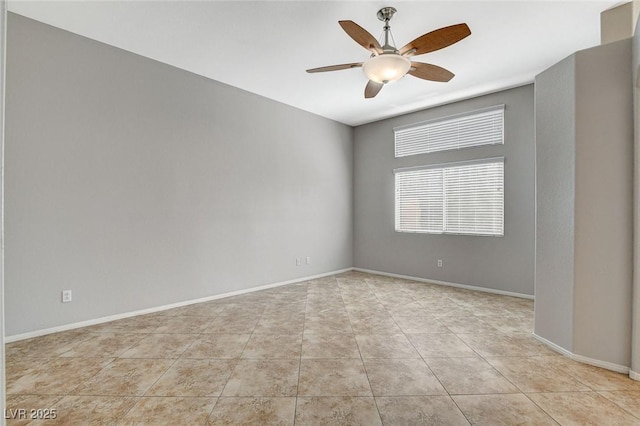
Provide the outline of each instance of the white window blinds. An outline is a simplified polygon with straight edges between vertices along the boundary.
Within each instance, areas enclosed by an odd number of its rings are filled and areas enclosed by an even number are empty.
[[[443,233],[475,235],[504,235],[504,158],[492,158],[469,162],[441,164],[416,168],[395,170],[396,207],[396,232]]]
[[[395,158],[400,157],[485,145],[504,144],[504,104],[490,108],[473,112],[396,128],[394,129],[395,141]]]
[[[443,188],[443,174],[441,169],[425,169],[396,173],[395,177],[396,193],[396,231],[441,233],[443,229],[443,211],[444,207]]]

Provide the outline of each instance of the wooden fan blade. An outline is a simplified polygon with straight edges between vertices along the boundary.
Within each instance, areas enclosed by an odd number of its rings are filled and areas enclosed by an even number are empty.
[[[359,63],[354,63],[335,65],[315,68],[306,70],[306,72],[311,73],[323,72],[341,70],[361,67],[363,63],[361,62]]]
[[[347,34],[355,41],[366,49],[374,53],[378,54],[382,53],[382,48],[379,43],[370,33],[360,26],[354,22],[349,20],[338,21],[340,25]]]
[[[410,56],[419,55],[438,50],[451,45],[463,39],[471,34],[469,27],[464,23],[441,28],[425,34],[412,41],[400,49],[400,54]]]
[[[372,98],[376,96],[380,91],[384,84],[369,80],[369,81],[365,88],[365,98]]]
[[[441,82],[447,82],[451,80],[454,76],[454,74],[447,70],[441,67],[431,64],[416,62],[412,62],[411,67],[407,74],[426,80]]]

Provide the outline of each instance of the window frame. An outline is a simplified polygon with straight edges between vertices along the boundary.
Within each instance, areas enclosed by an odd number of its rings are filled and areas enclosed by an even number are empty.
[[[420,234],[447,235],[481,236],[502,237],[505,235],[505,175],[505,166],[506,161],[504,156],[498,156],[462,161],[432,164],[410,167],[397,168],[393,170],[394,178],[394,230],[399,233]],[[447,231],[446,186],[444,175],[444,169],[450,169],[458,167],[486,164],[498,164],[502,164],[502,189],[500,233],[462,232],[457,232]],[[442,216],[440,221],[442,225],[441,230],[436,231],[400,229],[400,210],[398,180],[397,176],[400,174],[432,169],[438,169],[443,170],[442,185],[442,199],[441,212]]]

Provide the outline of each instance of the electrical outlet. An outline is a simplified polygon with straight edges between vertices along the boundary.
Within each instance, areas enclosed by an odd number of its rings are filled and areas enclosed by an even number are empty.
[[[63,291],[62,292],[62,303],[67,303],[72,301],[72,291],[70,290],[65,290]]]
[[[306,258],[306,263],[307,265],[311,264],[311,259],[308,255]]]
[[[296,258],[296,266],[300,266],[301,264],[301,260],[300,258]]]
[[[443,262],[442,259],[438,259],[437,262],[437,267],[441,267],[443,266]]]

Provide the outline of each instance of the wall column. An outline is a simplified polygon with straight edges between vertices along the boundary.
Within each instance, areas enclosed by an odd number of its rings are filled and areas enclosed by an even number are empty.
[[[626,39],[577,52],[536,76],[536,202],[537,208],[535,334],[558,350],[579,361],[621,372],[629,372],[631,363],[632,305],[634,262],[634,241],[630,231],[634,225],[633,179],[634,175],[633,96],[630,89],[631,77],[631,41]]]
[[[4,409],[6,407],[5,396],[5,377],[4,324],[4,131],[5,75],[6,43],[6,34],[7,12],[5,0],[0,0],[0,408]],[[5,425],[4,414],[0,420],[0,425]]]
[[[633,302],[631,368],[628,376],[635,380],[640,380],[640,69],[640,37],[637,24],[635,34],[632,40],[632,71],[634,98],[634,249]]]

